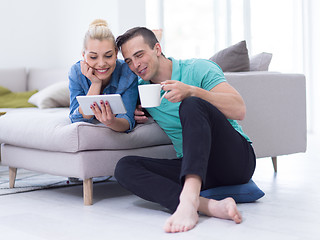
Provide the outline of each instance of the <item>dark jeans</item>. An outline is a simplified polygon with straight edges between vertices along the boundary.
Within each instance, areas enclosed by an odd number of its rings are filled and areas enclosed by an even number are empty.
[[[179,204],[179,198],[184,181],[185,176],[189,174],[195,174],[201,177],[202,181],[202,190],[208,189],[214,187],[247,183],[251,178],[255,170],[256,158],[251,144],[240,134],[235,130],[226,118],[218,109],[208,102],[196,97],[191,97],[182,101],[179,112],[182,127],[183,141],[183,158],[179,159],[160,159],[148,158],[137,156],[128,156],[121,159],[118,163],[115,170],[115,176],[119,183],[125,188],[144,199],[158,203],[174,212]]]

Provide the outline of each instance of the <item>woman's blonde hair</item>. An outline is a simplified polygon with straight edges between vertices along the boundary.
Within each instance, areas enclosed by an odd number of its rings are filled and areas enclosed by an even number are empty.
[[[112,41],[115,47],[116,48],[117,48],[114,35],[113,34],[110,29],[109,30],[108,24],[105,20],[101,19],[95,19],[89,26],[89,28],[86,33],[84,39],[83,47],[83,51],[85,51],[87,46],[87,43],[89,39],[96,39],[101,41],[104,40],[108,40]]]

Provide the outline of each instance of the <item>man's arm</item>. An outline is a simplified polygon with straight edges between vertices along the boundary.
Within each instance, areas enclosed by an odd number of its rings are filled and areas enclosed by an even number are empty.
[[[165,98],[172,102],[179,102],[188,97],[193,96],[198,97],[205,100],[209,102],[219,109],[228,119],[243,120],[245,116],[246,112],[246,107],[243,99],[236,89],[235,89],[230,85],[226,82],[222,82],[214,87],[209,91],[201,88],[185,84],[179,81],[171,80],[167,80],[162,83],[164,85],[163,90],[166,91],[170,91],[166,94]]]
[[[138,105],[135,110],[134,114],[134,118],[137,124],[138,123],[142,124],[148,122],[148,118],[146,113],[143,110],[142,106],[140,105]]]

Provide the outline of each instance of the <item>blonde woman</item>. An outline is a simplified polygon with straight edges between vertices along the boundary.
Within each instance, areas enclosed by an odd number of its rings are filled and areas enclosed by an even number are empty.
[[[84,37],[83,50],[83,60],[76,63],[72,66],[69,75],[70,105],[70,118],[72,122],[77,122],[82,121],[91,122],[96,119],[113,130],[120,132],[131,131],[135,125],[134,114],[138,96],[138,86],[137,76],[131,71],[126,63],[122,60],[117,59],[118,50],[116,45],[114,36],[108,26],[106,20],[97,19],[91,23]],[[94,115],[85,115],[78,103],[76,97],[82,95],[120,94],[128,113],[115,115],[113,114],[108,102],[103,102],[95,103],[90,107],[93,111]]]

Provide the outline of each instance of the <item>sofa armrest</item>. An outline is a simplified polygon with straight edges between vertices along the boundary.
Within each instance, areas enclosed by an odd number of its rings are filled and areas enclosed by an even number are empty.
[[[226,78],[229,83],[238,90],[244,99],[247,107],[247,113],[245,119],[239,122],[246,134],[251,138],[257,157],[273,157],[288,154],[302,152],[306,152],[307,133],[306,124],[306,83],[305,76],[301,74],[287,74],[272,72],[248,72],[244,73],[225,73]]]

